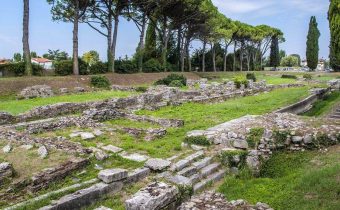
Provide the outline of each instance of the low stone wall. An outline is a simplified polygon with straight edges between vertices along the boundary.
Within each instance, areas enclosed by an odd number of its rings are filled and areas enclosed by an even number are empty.
[[[277,111],[279,113],[286,113],[284,112],[295,114],[301,114],[311,109],[313,104],[320,99],[330,92],[330,88],[326,89],[322,89],[313,94],[305,99],[294,104],[283,108]]]

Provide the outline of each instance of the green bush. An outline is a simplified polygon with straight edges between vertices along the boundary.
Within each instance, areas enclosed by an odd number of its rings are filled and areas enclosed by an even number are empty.
[[[275,130],[273,133],[273,137],[275,141],[276,144],[280,145],[284,145],[286,141],[288,136],[290,135],[290,131],[283,131]]]
[[[250,132],[247,137],[247,140],[249,147],[254,148],[256,148],[262,137],[264,133],[264,128],[252,128],[250,131]]]
[[[163,67],[160,62],[156,59],[153,58],[147,61],[143,64],[143,72],[148,72],[146,73],[155,72],[160,72],[164,70]]]
[[[89,66],[88,70],[89,68],[89,74],[103,74],[108,72],[108,64],[100,61],[95,63],[90,66]]]
[[[24,76],[25,74],[25,62],[18,62],[16,63],[12,63],[4,64],[0,65],[0,70],[6,71],[10,73],[11,72],[13,72],[14,76]],[[33,71],[33,75],[36,76],[41,76],[43,73],[43,67],[40,67],[42,66],[36,64],[32,64]]]
[[[280,77],[282,78],[289,79],[297,79],[297,76],[294,75],[284,74]]]
[[[121,73],[130,74],[138,72],[137,64],[134,62],[130,60],[116,60],[115,63],[115,70],[117,73]]]
[[[159,80],[155,82],[155,85],[163,85],[170,86],[170,84],[174,81],[181,81],[179,82],[183,85],[181,86],[186,86],[187,79],[182,75],[175,74],[171,74],[169,75],[165,78]]]
[[[92,76],[91,79],[91,85],[97,88],[108,88],[110,87],[110,83],[108,79],[104,76]]]
[[[179,80],[174,80],[168,85],[171,87],[183,87],[183,85],[181,81]]]
[[[248,73],[247,72],[246,77],[248,80],[253,80],[255,83],[257,81],[256,77],[254,73]]]
[[[146,92],[148,88],[149,87],[142,86],[138,86],[140,87],[136,87],[135,90],[138,92]]]
[[[204,136],[195,136],[191,137],[186,137],[184,140],[184,142],[190,145],[192,144],[197,145],[206,146],[210,146],[211,144],[211,142]]]
[[[225,151],[220,153],[220,159],[222,164],[228,167],[236,167],[242,169],[240,168],[244,168],[245,164],[246,156],[247,158],[248,152],[246,151],[241,150],[239,151]],[[237,156],[239,156],[240,160],[239,163],[235,163],[234,161],[234,157]]]
[[[59,76],[73,75],[73,61],[71,60],[62,60],[60,61],[55,61],[53,64],[53,65],[55,69],[55,74]],[[87,69],[89,69],[86,67],[88,67],[86,63],[80,59],[78,59],[79,65],[79,73],[82,75],[86,75],[89,73]]]
[[[312,79],[312,75],[310,74],[304,74],[303,77],[304,78],[307,80],[311,80]]]
[[[246,78],[239,76],[240,77],[235,77],[234,80],[235,85],[237,89],[241,88],[242,83],[245,87],[248,87],[248,80]]]

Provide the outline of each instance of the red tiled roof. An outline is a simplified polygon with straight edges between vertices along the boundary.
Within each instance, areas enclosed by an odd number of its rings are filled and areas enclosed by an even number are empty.
[[[53,62],[51,60],[44,58],[32,58],[32,60],[38,62],[38,63],[42,63]]]

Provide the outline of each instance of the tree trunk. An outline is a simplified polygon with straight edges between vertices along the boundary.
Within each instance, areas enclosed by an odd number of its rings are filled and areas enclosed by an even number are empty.
[[[29,0],[24,0],[24,6],[23,25],[23,36],[22,40],[23,44],[23,49],[25,65],[25,72],[27,76],[32,76],[33,72],[32,68],[30,52],[29,41]]]
[[[243,43],[241,43],[240,50],[240,71],[243,71]]]
[[[142,25],[140,39],[138,50],[139,52],[139,59],[138,64],[139,68],[139,72],[143,72],[143,62],[144,48],[145,46],[144,41],[146,26],[147,22],[146,19],[146,15],[145,13],[143,14]]]
[[[182,26],[180,26],[178,30],[177,39],[177,62],[178,70],[180,71],[182,67],[181,66],[181,43],[182,45],[181,41],[182,31]]]
[[[186,50],[188,65],[188,71],[191,72],[192,70],[191,59],[189,45],[191,44],[189,43]]]
[[[114,74],[115,70],[115,62],[116,46],[118,34],[119,18],[119,12],[116,12],[115,16],[114,17],[114,29],[113,33],[112,44],[111,51],[113,60],[112,67],[112,71]]]
[[[79,70],[78,53],[78,39],[79,21],[79,1],[76,1],[75,8],[75,13],[73,25],[74,25],[73,28],[73,74],[75,75],[79,75]]]
[[[107,46],[108,44],[107,49],[108,65],[108,71],[114,71],[114,60],[112,52],[112,15],[109,15],[108,22],[108,27]]]
[[[227,70],[227,60],[228,48],[229,46],[226,42],[225,44],[224,56],[223,60],[224,58],[223,63],[223,71],[226,72]]]
[[[234,49],[233,64],[233,72],[235,72],[236,68],[236,51],[237,43],[238,42],[234,41]]]
[[[168,41],[170,33],[170,31],[168,34],[167,29],[167,18],[168,17],[164,16],[163,25],[163,36],[162,51],[161,55],[162,63],[164,70],[165,71],[166,71],[167,57],[167,53]]]
[[[202,71],[205,72],[205,58],[206,44],[207,44],[205,39],[204,38],[203,45],[202,60]]]
[[[218,71],[216,69],[216,54],[215,45],[213,42],[211,45],[212,55],[213,69],[214,72]]]

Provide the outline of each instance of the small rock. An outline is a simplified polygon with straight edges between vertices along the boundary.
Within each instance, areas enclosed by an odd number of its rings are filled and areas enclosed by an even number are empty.
[[[23,145],[19,147],[26,150],[29,150],[33,148],[33,145],[29,145],[31,144],[27,145]]]
[[[293,136],[292,138],[292,142],[295,143],[301,143],[303,139],[303,137],[297,136]]]
[[[103,167],[101,165],[95,164],[95,167],[93,167],[97,170],[103,170]]]
[[[112,145],[107,145],[100,148],[104,149],[103,150],[114,153],[118,153],[122,151],[123,151],[123,149]]]
[[[77,92],[85,92],[85,89],[82,87],[76,87],[73,89]]]
[[[99,150],[101,151],[96,151],[95,154],[96,159],[100,161],[102,161],[108,158],[110,156],[108,155],[103,151]]]
[[[99,136],[103,135],[103,132],[101,130],[95,129],[93,132],[93,133],[95,136]]]
[[[165,160],[156,158],[154,159],[150,159],[145,163],[145,167],[147,167],[151,169],[152,170],[157,171],[161,171],[169,167],[171,163],[172,162]]]
[[[130,154],[124,153],[120,155],[122,156],[121,157],[125,158],[126,159],[138,162],[143,162],[149,159],[149,157],[145,155],[143,155],[136,153]]]
[[[80,135],[83,140],[88,140],[96,138],[94,137],[96,136],[92,133],[88,132],[82,132]]]
[[[99,172],[98,177],[101,180],[106,183],[111,183],[115,181],[119,181],[123,179],[127,178],[128,174],[128,171],[124,169],[107,169]]]
[[[12,146],[8,144],[8,146],[7,144],[4,148],[3,146],[3,151],[4,153],[8,153],[11,152],[12,148]]]
[[[313,136],[311,135],[305,135],[303,139],[303,142],[306,144],[311,144],[313,141]]]
[[[68,88],[60,88],[59,90],[61,94],[65,94],[69,92]]]
[[[233,147],[237,148],[238,149],[248,149],[248,142],[244,140],[234,140],[233,143]]]
[[[38,155],[42,158],[46,158],[48,154],[48,151],[46,147],[44,146],[40,146],[42,147],[39,147],[38,151]]]
[[[99,207],[93,210],[111,210],[113,209],[103,206],[101,206]]]

